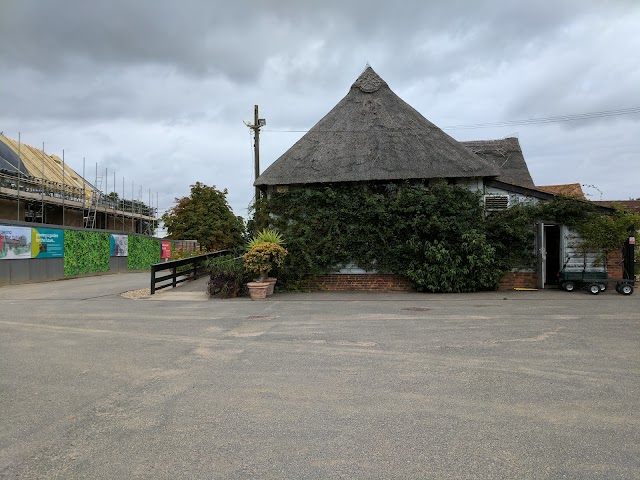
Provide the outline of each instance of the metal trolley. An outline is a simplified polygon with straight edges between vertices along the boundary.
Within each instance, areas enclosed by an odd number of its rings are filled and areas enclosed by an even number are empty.
[[[581,270],[566,270],[567,265],[566,262],[559,274],[560,287],[567,291],[571,292],[578,288],[586,288],[591,294],[596,295],[605,290],[615,282],[615,289],[617,293],[624,295],[632,295],[634,288],[634,281],[631,279],[609,279],[606,268],[601,269],[593,268],[589,268],[585,264]]]

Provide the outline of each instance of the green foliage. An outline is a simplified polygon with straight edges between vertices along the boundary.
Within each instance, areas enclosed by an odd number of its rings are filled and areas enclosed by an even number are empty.
[[[565,225],[571,228],[576,228],[588,221],[596,214],[597,216],[596,205],[570,197],[564,196],[556,196],[553,200],[538,203],[534,206],[529,207],[530,210],[529,215],[534,217],[538,220],[547,221],[551,221]]]
[[[514,269],[530,269],[536,266],[535,236],[535,224],[540,221],[551,222],[565,225],[571,228],[578,229],[593,218],[603,216],[598,214],[594,205],[571,197],[557,196],[551,200],[532,204],[524,204],[516,205],[504,211],[494,212],[487,216],[484,228],[488,241],[495,248],[498,264],[503,271],[508,271]]]
[[[535,243],[535,225],[539,208],[533,205],[517,205],[507,210],[492,213],[487,216],[484,228],[488,242],[495,248],[497,261],[502,271],[508,271],[515,268],[520,269],[527,269],[534,268],[536,264]]]
[[[213,188],[199,182],[191,186],[190,196],[176,199],[176,205],[163,215],[162,219],[168,231],[168,239],[196,239],[207,251],[214,251],[232,248],[243,243],[244,224],[241,217],[234,216],[226,200],[227,190],[219,191],[214,186]]]
[[[148,270],[152,264],[160,263],[160,255],[161,245],[159,239],[139,236],[128,236],[128,269],[133,270]]]
[[[234,257],[233,254],[211,258],[203,264],[210,274],[210,279],[208,285],[208,291],[209,295],[213,295],[220,294],[221,298],[229,298],[235,296],[241,288],[242,284],[250,280],[246,276],[242,257]]]
[[[246,234],[249,239],[253,237],[260,229],[269,224],[270,221],[269,216],[268,207],[269,201],[265,198],[261,198],[249,205],[248,210],[248,219],[246,225]]]
[[[255,211],[287,239],[288,255],[278,273],[279,281],[288,288],[297,288],[307,276],[335,271],[351,263],[370,271],[403,274],[412,280],[416,288],[429,291],[454,292],[494,289],[501,275],[515,268],[535,268],[535,226],[538,221],[555,222],[579,229],[588,241],[597,243],[599,247],[621,245],[621,228],[613,226],[619,220],[605,220],[592,204],[567,197],[557,197],[552,200],[529,205],[516,205],[508,210],[484,216],[479,194],[442,182],[429,187],[401,184],[381,184],[356,187],[349,185],[324,186],[316,189],[299,188],[275,194],[259,203]],[[610,241],[592,240],[598,236],[606,236]],[[624,218],[619,225],[629,225],[629,218]],[[595,222],[591,229],[580,227]]]
[[[640,216],[636,213],[627,212],[617,209],[613,215],[594,215],[591,217],[579,227],[579,233],[585,240],[582,247],[586,250],[601,252],[599,260],[604,261],[608,253],[619,248],[625,241],[628,236],[634,231],[640,228]]]
[[[190,251],[184,250],[179,247],[177,248],[173,248],[170,256],[168,260],[171,261],[183,259],[201,255],[208,253],[199,249],[198,250]]]
[[[493,288],[491,280],[499,277],[500,270],[495,260],[495,250],[477,249],[477,238],[473,232],[482,235],[484,223],[479,195],[462,188],[439,183],[427,189],[421,186],[385,184],[358,188],[351,186],[328,186],[318,189],[292,189],[287,192],[276,194],[267,200],[267,211],[272,214],[269,223],[287,238],[287,248],[290,253],[277,276],[290,288],[296,288],[307,275],[327,273],[353,263],[365,269],[382,273],[398,273],[410,276],[418,288],[433,290],[431,281],[423,275],[438,275],[426,265],[433,253],[432,248],[439,249],[444,248],[449,252],[465,252],[458,261],[454,258],[457,269],[450,273],[453,279],[467,275],[468,283],[454,280],[438,291],[467,291],[472,289]],[[475,273],[475,264],[489,265],[494,270],[485,277]]]
[[[105,232],[81,231],[66,230],[64,237],[64,276],[71,276],[88,274],[93,273],[108,272],[110,268],[110,261],[109,234]]]
[[[282,245],[284,243],[282,234],[273,229],[263,229],[255,234],[247,244],[247,249],[249,250],[259,244],[264,243],[274,243],[278,245]]]
[[[502,273],[497,266],[494,248],[487,243],[487,239],[481,232],[471,231],[462,235],[460,243],[452,247],[439,240],[426,241],[420,246],[420,251],[405,273],[419,291],[442,292],[469,292],[484,289],[494,289]]]
[[[251,248],[248,252],[243,255],[244,263],[244,267],[249,273],[253,273],[259,275],[260,279],[264,279],[270,271],[277,267],[281,267],[288,253],[286,249],[276,243],[259,243]]]

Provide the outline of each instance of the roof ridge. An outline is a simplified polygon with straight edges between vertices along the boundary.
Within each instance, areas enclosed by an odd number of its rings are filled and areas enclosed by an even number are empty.
[[[383,86],[389,86],[373,69],[369,64],[365,69],[352,85],[351,88],[357,88],[364,93],[373,93],[379,90]]]

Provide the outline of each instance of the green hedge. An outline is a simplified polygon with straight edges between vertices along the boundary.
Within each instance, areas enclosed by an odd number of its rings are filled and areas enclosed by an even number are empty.
[[[66,230],[64,237],[64,276],[73,276],[93,273],[108,272],[110,268],[110,253],[109,234],[105,232],[80,231]]]
[[[128,268],[131,270],[144,270],[149,269],[152,264],[159,263],[161,259],[160,254],[161,247],[160,240],[154,238],[150,238],[135,236],[129,236],[128,243]]]

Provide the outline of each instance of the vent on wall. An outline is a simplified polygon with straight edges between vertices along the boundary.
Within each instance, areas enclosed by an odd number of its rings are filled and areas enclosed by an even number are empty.
[[[484,198],[485,209],[488,211],[495,211],[506,210],[509,205],[509,195],[485,195]]]

